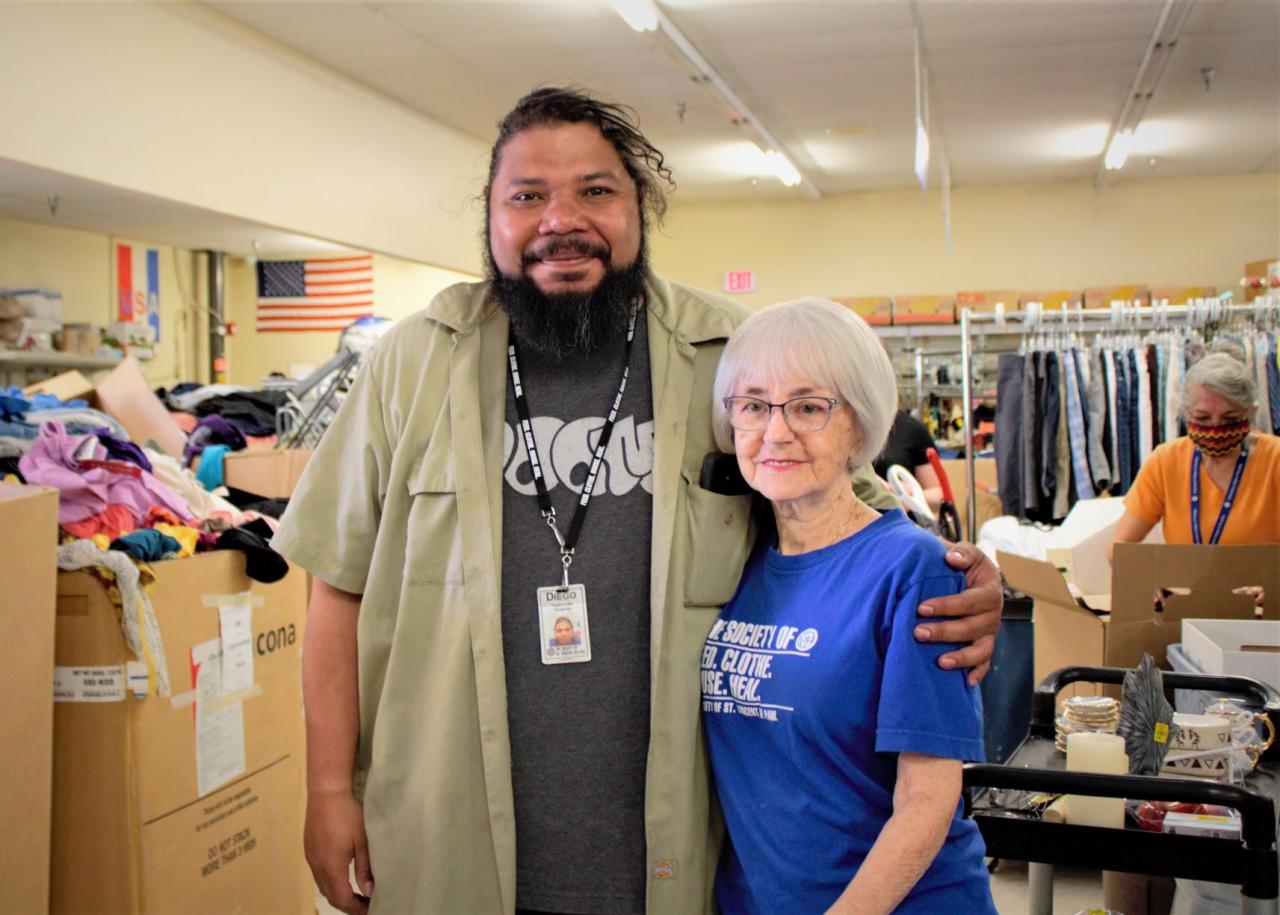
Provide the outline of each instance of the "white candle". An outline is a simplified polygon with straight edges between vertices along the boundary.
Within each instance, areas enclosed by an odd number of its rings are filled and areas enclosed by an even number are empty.
[[[1107,774],[1128,774],[1129,766],[1123,738],[1117,735],[1085,732],[1067,735],[1067,771],[1088,772]],[[1100,798],[1087,796],[1071,795],[1066,798],[1066,810],[1067,822],[1076,824],[1120,828],[1124,827],[1124,800],[1120,798]]]

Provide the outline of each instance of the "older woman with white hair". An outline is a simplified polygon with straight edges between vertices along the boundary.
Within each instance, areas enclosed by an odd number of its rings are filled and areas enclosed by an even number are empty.
[[[946,565],[944,544],[911,523],[900,510],[876,511],[854,496],[852,474],[880,453],[895,413],[897,380],[883,347],[863,320],[832,301],[804,299],[768,307],[747,319],[730,338],[716,374],[714,404],[717,441],[735,454],[744,480],[770,503],[777,533],[760,538],[735,596],[712,627],[702,654],[703,715],[715,780],[729,834],[716,879],[716,898],[723,912],[994,912],[979,832],[960,812],[961,762],[983,758],[981,698],[961,672],[940,670],[935,662],[946,646],[919,643],[911,636],[917,603],[962,590],[965,579]]]
[[[1248,544],[1280,542],[1280,439],[1250,429],[1258,399],[1253,377],[1243,363],[1224,352],[1214,352],[1193,365],[1185,376],[1182,413],[1189,434],[1158,446],[1141,468],[1125,500],[1125,511],[1112,537],[1115,542],[1141,542],[1157,522],[1163,522],[1163,538],[1169,544]]]

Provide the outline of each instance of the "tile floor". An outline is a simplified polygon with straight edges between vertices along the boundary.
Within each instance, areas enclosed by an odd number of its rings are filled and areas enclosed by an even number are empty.
[[[1102,906],[1101,872],[1081,869],[1059,868],[1055,870],[1054,889],[1054,912],[1058,915],[1073,915],[1085,909]],[[991,879],[992,893],[1000,915],[1025,915],[1028,910],[1027,869],[1021,862],[1003,862]],[[316,894],[317,915],[340,915],[339,911],[329,906],[322,896]]]

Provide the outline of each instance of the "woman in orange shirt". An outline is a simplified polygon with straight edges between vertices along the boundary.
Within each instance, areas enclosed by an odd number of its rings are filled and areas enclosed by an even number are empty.
[[[1183,412],[1189,435],[1159,446],[1142,466],[1125,500],[1125,510],[1111,542],[1141,542],[1157,522],[1163,522],[1164,541],[1177,544],[1248,544],[1280,542],[1280,438],[1251,431],[1250,425],[1256,406],[1256,387],[1245,365],[1225,353],[1211,353],[1188,370],[1184,387]]]

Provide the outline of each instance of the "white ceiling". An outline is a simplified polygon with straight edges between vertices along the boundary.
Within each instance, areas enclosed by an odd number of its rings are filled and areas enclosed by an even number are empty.
[[[540,83],[575,83],[636,108],[644,130],[676,167],[680,198],[742,199],[799,194],[759,175],[756,155],[718,97],[694,80],[657,33],[635,33],[601,0],[312,0],[208,0],[206,5],[479,140],[492,141],[495,123],[519,96]],[[1162,8],[1162,0],[915,0],[934,81],[934,149],[947,148],[954,187],[1092,179],[1098,169],[1108,128],[1123,106]],[[911,0],[660,0],[660,7],[787,149],[823,193],[904,188],[914,184],[913,21]],[[1280,170],[1280,3],[1275,0],[1197,0],[1143,121],[1129,164],[1111,180],[1247,173]],[[1208,65],[1217,73],[1207,92],[1199,71]]]
[[[716,95],[695,80],[655,33],[635,33],[601,0],[208,0],[205,5],[439,121],[489,144],[497,121],[519,96],[540,83],[573,83],[635,107],[644,130],[677,169],[678,200],[782,198],[801,194],[759,173],[759,153]],[[1163,0],[915,0],[934,77],[934,148],[947,147],[955,187],[1088,180],[1097,173],[1108,128],[1125,102]],[[823,194],[913,187],[913,20],[910,0],[660,0],[660,6],[776,137]],[[1197,0],[1138,133],[1135,154],[1112,182],[1179,176],[1243,174],[1280,171],[1280,0]],[[0,158],[0,215],[190,248],[212,248],[243,256],[292,256],[349,250],[339,245]],[[1199,72],[1208,65],[1217,71],[1207,92]],[[48,209],[51,192],[61,199],[56,219]]]
[[[161,243],[181,248],[218,250],[242,257],[282,257],[345,253],[354,249],[326,241],[281,230],[228,215],[17,162],[0,158],[0,216],[73,228],[131,240]],[[56,196],[56,214],[51,209],[50,196]]]

